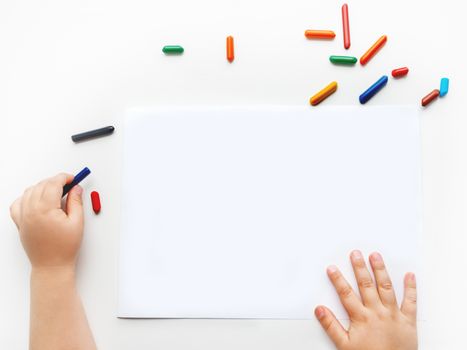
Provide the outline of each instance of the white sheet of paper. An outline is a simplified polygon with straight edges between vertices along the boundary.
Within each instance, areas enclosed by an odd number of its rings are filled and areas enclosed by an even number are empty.
[[[334,309],[339,318],[347,318],[325,273],[326,266],[337,264],[355,286],[348,257],[350,250],[359,248],[366,254],[376,251],[383,253],[399,297],[402,292],[403,272],[415,270],[417,241],[420,228],[420,145],[418,112],[413,107],[270,107],[211,107],[136,109],[129,112],[125,124],[122,229],[119,268],[119,317],[188,318],[270,318],[303,319],[313,318],[313,309],[318,304],[325,304]]]

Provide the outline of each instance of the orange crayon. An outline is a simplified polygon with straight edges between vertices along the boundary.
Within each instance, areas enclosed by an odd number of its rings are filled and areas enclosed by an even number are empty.
[[[387,40],[387,35],[382,35],[375,43],[372,47],[371,46],[360,59],[361,66],[362,65],[364,65],[383,47]]]
[[[229,62],[233,62],[234,58],[234,40],[232,36],[228,36],[226,40],[226,47],[227,59]]]
[[[309,39],[332,39],[336,36],[334,32],[330,30],[306,30],[305,33],[305,37],[307,37]]]

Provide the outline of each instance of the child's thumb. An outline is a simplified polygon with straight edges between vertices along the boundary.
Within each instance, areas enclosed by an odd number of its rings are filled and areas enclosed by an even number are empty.
[[[68,194],[66,205],[66,211],[69,217],[73,220],[79,222],[83,220],[83,206],[82,197],[83,189],[79,185],[75,185]]]

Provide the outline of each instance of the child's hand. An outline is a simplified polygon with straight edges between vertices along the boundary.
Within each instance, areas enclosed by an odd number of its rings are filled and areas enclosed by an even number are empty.
[[[375,278],[375,283],[367,268],[362,254],[357,250],[351,253],[351,261],[359,288],[361,299],[357,296],[339,270],[333,265],[326,270],[350,319],[350,327],[346,331],[330,310],[323,306],[318,306],[315,310],[315,314],[324,329],[339,350],[417,350],[416,299],[416,281],[413,273],[407,273],[404,280],[405,290],[401,308],[399,309],[391,281],[380,254],[374,252],[370,257],[370,262]]]
[[[75,265],[83,234],[83,225],[82,188],[76,185],[68,194],[65,211],[61,208],[63,186],[73,180],[73,175],[60,174],[27,189],[10,207],[11,215],[18,228],[23,246],[32,265],[31,282],[30,348],[35,349],[97,349],[94,341],[75,285]]]
[[[73,180],[73,175],[60,174],[27,189],[22,196],[15,201],[10,208],[11,216],[18,228],[23,246],[28,256],[33,268],[70,268],[74,269],[79,248],[82,240],[83,228],[82,187],[76,186],[69,192],[66,202],[66,209],[62,211],[61,202],[63,186]]]

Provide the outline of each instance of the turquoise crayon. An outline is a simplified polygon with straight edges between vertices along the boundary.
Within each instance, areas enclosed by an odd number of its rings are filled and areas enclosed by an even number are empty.
[[[440,97],[444,97],[448,92],[449,88],[449,79],[447,78],[442,78],[440,84]]]

